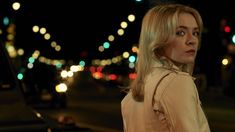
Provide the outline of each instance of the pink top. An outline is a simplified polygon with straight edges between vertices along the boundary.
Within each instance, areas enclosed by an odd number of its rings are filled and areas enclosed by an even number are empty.
[[[186,72],[183,72],[176,68],[168,69],[161,67],[156,66],[153,70],[147,77],[145,87],[145,96],[143,102],[136,102],[132,97],[132,93],[130,92],[125,96],[121,103],[121,108],[124,128],[124,132],[210,132],[208,122],[202,109],[198,94],[198,92],[194,82],[194,78]]]

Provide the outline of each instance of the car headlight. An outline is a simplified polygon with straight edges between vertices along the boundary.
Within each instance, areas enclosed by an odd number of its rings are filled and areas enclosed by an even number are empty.
[[[56,92],[60,93],[68,91],[67,90],[67,85],[65,83],[61,83],[55,86]]]

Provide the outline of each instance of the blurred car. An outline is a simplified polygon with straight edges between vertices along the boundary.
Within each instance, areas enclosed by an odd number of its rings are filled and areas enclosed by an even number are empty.
[[[24,88],[24,95],[26,103],[27,104],[35,108],[43,108],[47,107],[52,108],[66,108],[67,106],[67,95],[66,91],[57,91],[56,87],[58,86],[56,84],[52,84],[54,85],[41,87],[37,85],[29,86],[30,85],[25,85],[26,88]],[[28,90],[25,90],[26,89]]]
[[[32,69],[28,70],[25,71],[24,75],[24,79],[23,81],[24,85],[23,92],[25,97],[26,103],[34,107],[43,107],[62,108],[66,108],[67,106],[67,86],[65,89],[61,89],[59,84],[60,84],[59,80],[57,78],[57,72],[54,66],[38,63]]]
[[[20,86],[20,84],[16,77],[16,75],[14,69],[7,52],[4,46],[1,42],[0,49],[0,101],[0,130],[5,132],[10,131],[24,131],[22,130],[29,131],[47,131],[50,129],[48,124],[46,124],[42,117],[41,118],[40,114],[33,110],[24,103],[24,98],[21,91]]]
[[[3,132],[70,132],[74,131],[79,132],[86,132],[90,130],[86,128],[81,128],[76,126],[72,119],[63,118],[63,120],[53,119],[38,112],[34,109],[25,103],[25,99],[23,95],[22,86],[20,82],[17,78],[15,69],[13,64],[5,48],[3,43],[0,42],[0,98],[0,131]]]

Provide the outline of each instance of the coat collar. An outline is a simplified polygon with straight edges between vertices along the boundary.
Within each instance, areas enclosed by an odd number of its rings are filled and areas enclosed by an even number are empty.
[[[162,57],[158,60],[154,60],[152,66],[154,68],[162,68],[170,70],[178,74],[191,76],[192,78],[194,80],[197,78],[193,77],[187,72],[182,70],[183,69],[177,66],[171,61],[165,57]]]

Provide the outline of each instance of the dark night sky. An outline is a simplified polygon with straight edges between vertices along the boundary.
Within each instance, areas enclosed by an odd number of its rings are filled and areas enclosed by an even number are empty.
[[[108,39],[107,38],[108,34],[115,34],[120,25],[119,25],[122,20],[127,20],[127,15],[130,13],[136,13],[136,15],[139,15],[136,22],[130,26],[126,32],[128,37],[123,37],[123,39],[118,41],[121,43],[125,43],[120,48],[120,44],[115,47],[114,46],[106,53],[100,56],[101,57],[110,56],[116,49],[123,50],[129,48],[131,44],[136,43],[138,34],[139,23],[138,22],[141,18],[145,8],[146,8],[146,3],[137,3],[133,0],[101,0],[98,2],[93,3],[92,1],[77,1],[77,2],[73,0],[69,1],[45,0],[34,0],[32,1],[22,1],[22,7],[20,11],[14,14],[17,27],[17,45],[23,47],[29,51],[33,49],[39,48],[42,54],[49,57],[54,58],[79,59],[84,51],[87,52],[89,57],[98,57],[99,53],[98,50],[98,46]],[[31,29],[34,24],[45,26],[52,35],[52,39],[58,42],[62,47],[62,52],[56,53],[49,45],[39,34],[32,33],[32,29]]]

